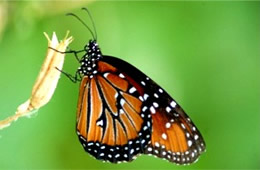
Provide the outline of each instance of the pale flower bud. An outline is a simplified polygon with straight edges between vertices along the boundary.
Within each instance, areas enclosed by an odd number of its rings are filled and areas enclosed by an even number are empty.
[[[65,53],[61,53],[65,51],[66,51],[67,46],[71,43],[73,39],[72,37],[68,37],[69,32],[67,32],[67,34],[65,38],[59,43],[56,35],[54,31],[51,41],[50,39],[46,33],[44,33],[48,41],[48,47],[52,48],[48,48],[46,57],[39,74],[35,83],[32,89],[32,93],[30,98],[24,103],[20,105],[17,109],[16,114],[2,121],[0,121],[0,129],[9,126],[11,122],[18,119],[19,117],[24,116],[29,116],[36,111],[41,107],[48,103],[52,97],[57,85],[61,72],[63,65],[65,56]],[[52,50],[55,49],[57,50]]]

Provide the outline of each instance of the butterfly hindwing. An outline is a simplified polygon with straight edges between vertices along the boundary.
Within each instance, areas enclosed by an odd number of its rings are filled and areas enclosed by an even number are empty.
[[[157,85],[151,80],[150,84],[155,84],[152,86],[156,86],[151,93],[150,97],[147,102],[149,103],[150,108],[152,116],[152,135],[151,142],[146,149],[145,154],[151,154],[178,164],[189,164],[197,160],[200,154],[205,151],[205,144],[203,139],[200,133],[194,124],[188,116],[176,101],[169,96],[167,92]]]
[[[168,93],[147,76],[139,70],[130,64],[124,61],[114,57],[104,56],[104,60],[105,60],[114,66],[127,73],[133,79],[138,83],[139,87],[143,92],[140,97],[143,103],[143,110],[149,110],[152,118],[152,125],[151,142],[145,149],[144,153],[154,155],[158,157],[163,158],[175,163],[180,164],[188,164],[196,161],[200,154],[205,151],[205,144],[203,139],[200,133],[194,124],[188,116],[176,101],[170,97]]]

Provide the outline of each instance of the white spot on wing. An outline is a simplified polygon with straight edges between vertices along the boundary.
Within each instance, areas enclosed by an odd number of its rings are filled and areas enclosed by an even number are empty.
[[[143,113],[144,112],[147,110],[147,106],[144,106],[142,109]]]
[[[103,126],[103,120],[101,120],[97,122],[96,125],[99,126]]]
[[[119,77],[124,78],[126,77],[121,73],[120,72]]]
[[[80,136],[81,139],[86,142],[86,139],[82,136]],[[89,144],[91,143],[88,143],[89,147],[90,145]]]
[[[156,111],[152,105],[150,108],[151,113],[154,114],[156,113]]]
[[[188,146],[190,147],[192,145],[192,141],[190,140],[188,140]]]
[[[164,133],[163,132],[162,137],[165,141],[167,139],[167,135]]]
[[[125,100],[123,99],[120,100],[120,105],[123,106],[125,104]]]
[[[129,89],[129,93],[133,93],[137,90],[135,89],[137,88],[133,87]]]
[[[90,142],[86,145],[90,146],[94,144],[93,142]]]
[[[119,112],[121,114],[125,113],[124,112],[123,109],[120,109]]]
[[[171,124],[168,122],[165,124],[166,128],[170,128]]]
[[[104,77],[107,78],[107,76],[110,74],[108,73],[104,73]]]
[[[181,124],[182,128],[185,129],[187,128],[185,126],[182,122]]]
[[[144,100],[142,96],[139,96],[139,98],[143,103]]]
[[[156,108],[160,107],[159,106],[159,104],[155,102],[153,102],[153,106]]]
[[[150,96],[148,94],[144,94],[144,100],[148,100],[146,99]]]
[[[166,110],[168,113],[171,111],[171,108],[168,106],[167,105]]]
[[[176,104],[177,103],[173,101],[169,104],[174,108],[175,108]]]

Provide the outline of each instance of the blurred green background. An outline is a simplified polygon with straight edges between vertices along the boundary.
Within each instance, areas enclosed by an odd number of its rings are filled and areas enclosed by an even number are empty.
[[[68,12],[74,12],[91,26],[89,18],[86,13],[79,9],[87,6],[91,12],[96,24],[98,35],[98,42],[104,54],[116,56],[129,62],[139,68],[169,92],[184,108],[200,130],[207,144],[207,152],[202,155],[197,163],[187,166],[179,166],[157,158],[143,155],[131,163],[116,164],[103,163],[94,159],[85,153],[77,138],[75,131],[75,118],[79,84],[73,84],[63,75],[60,80],[54,96],[49,104],[39,110],[38,114],[31,119],[23,118],[14,123],[9,127],[0,131],[0,169],[14,169],[18,168],[29,169],[42,168],[61,169],[65,168],[102,169],[217,169],[260,169],[260,107],[259,103],[260,91],[260,2],[132,2],[76,1],[34,2],[26,1],[14,2],[0,1],[0,10],[0,120],[14,114],[17,106],[25,101],[29,96],[33,85],[45,56],[47,47],[47,41],[43,35],[44,30],[51,36],[52,31],[56,31],[59,38],[63,38],[68,29],[75,39],[70,47],[74,49],[82,49],[91,37],[87,29],[75,19],[64,15]],[[73,55],[66,55],[64,70],[73,74],[78,66]]]

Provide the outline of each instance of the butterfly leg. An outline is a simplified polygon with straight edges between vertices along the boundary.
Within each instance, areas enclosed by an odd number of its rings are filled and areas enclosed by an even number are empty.
[[[76,72],[74,76],[57,68],[56,66],[55,68],[67,77],[74,83],[79,82],[77,81],[81,81],[81,77],[78,71]]]
[[[47,47],[57,52],[62,53],[62,54],[73,53],[78,62],[80,62],[80,60],[77,54],[81,52],[84,52],[86,50],[81,50],[77,51],[69,49],[69,50],[64,52],[60,51],[57,50],[51,47]]]
[[[80,62],[80,60],[78,56],[78,53],[86,51],[84,50],[80,50],[78,51],[72,50],[68,47],[66,47],[70,50],[66,51],[66,53],[73,53],[78,62]]]

